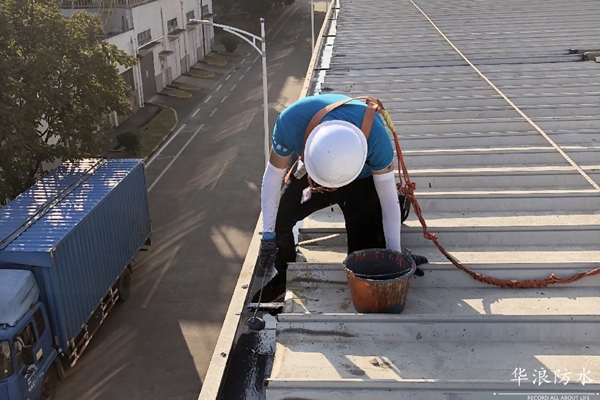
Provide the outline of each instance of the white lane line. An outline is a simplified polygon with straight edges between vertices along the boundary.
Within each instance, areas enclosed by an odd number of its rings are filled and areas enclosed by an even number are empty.
[[[250,51],[247,55],[247,57],[251,55],[251,53]]]
[[[147,167],[155,160],[157,156],[161,154],[161,153],[171,142],[181,131],[186,125],[187,124],[183,124],[168,140],[167,142],[163,144],[160,148],[150,159],[146,164],[146,168]]]
[[[206,103],[211,99],[211,95],[210,95],[205,99],[204,103]]]
[[[275,33],[271,38],[271,40],[275,38],[275,37],[285,25],[285,24],[295,12],[299,9],[299,4],[294,10],[294,11],[290,13],[290,14],[282,24],[281,26]]]
[[[257,57],[253,60],[253,64],[254,63],[258,60],[260,56],[255,56]]]
[[[203,128],[204,124],[202,124],[195,132],[185,144],[179,151],[171,161],[165,168],[161,173],[155,180],[149,188],[148,191],[149,193],[153,188],[164,175],[189,144],[195,137],[200,131]]]
[[[200,110],[200,108],[198,108],[192,115],[192,117],[195,117],[196,115]]]
[[[247,72],[250,71],[251,67],[251,66],[247,68]]]
[[[230,75],[229,74],[226,78],[226,81],[232,76]]]
[[[246,59],[245,57],[241,62],[242,63],[244,63]]]
[[[221,100],[221,104],[222,103],[227,99],[227,95]]]
[[[221,84],[214,90],[216,91],[220,90],[220,89],[222,86],[222,84]]]
[[[244,75],[243,75],[238,79],[241,80],[244,78]]]
[[[210,115],[211,118],[213,115],[217,110],[217,109],[216,107]]]
[[[266,35],[270,35],[268,34],[276,27],[279,22],[291,9],[291,7],[287,9],[286,9],[279,18],[275,21],[273,25],[266,33]]]
[[[234,84],[231,89],[233,91],[237,84]]]

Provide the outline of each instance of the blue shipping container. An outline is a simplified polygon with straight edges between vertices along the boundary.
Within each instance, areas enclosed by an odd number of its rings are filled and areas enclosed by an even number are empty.
[[[61,348],[68,354],[68,344],[77,334],[140,248],[148,239],[151,231],[144,165],[140,159],[119,159],[103,160],[91,159],[66,164],[56,169],[0,210],[0,268],[18,268],[32,270],[40,287],[41,300],[49,307],[50,317]]]

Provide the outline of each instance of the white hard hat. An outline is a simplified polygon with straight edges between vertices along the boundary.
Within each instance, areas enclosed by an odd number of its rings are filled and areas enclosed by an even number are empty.
[[[304,161],[308,175],[319,185],[329,188],[337,188],[352,182],[360,173],[364,166],[367,155],[367,141],[365,136],[359,128],[349,122],[336,120],[321,123],[310,133],[305,145],[304,154]]]

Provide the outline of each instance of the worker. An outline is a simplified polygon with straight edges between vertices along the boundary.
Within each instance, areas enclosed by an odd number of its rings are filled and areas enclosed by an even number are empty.
[[[11,353],[10,346],[8,341],[0,341],[0,379],[3,379],[12,375],[13,371],[13,366],[11,357]]]
[[[23,355],[23,349],[26,347],[24,341],[20,335],[16,335],[14,339],[14,347],[15,355],[17,359],[18,368],[20,369],[24,364]]]
[[[400,235],[401,223],[401,214],[394,172],[392,143],[380,115],[372,111],[369,118],[367,103],[338,94],[326,94],[301,98],[283,111],[278,118],[274,128],[270,156],[263,178],[261,190],[262,228],[262,237],[256,266],[257,276],[261,276],[274,263],[277,274],[254,296],[253,301],[271,302],[285,293],[287,263],[296,261],[296,247],[292,230],[296,223],[318,210],[337,204],[341,209],[344,216],[347,235],[347,252],[373,248],[386,248],[402,252]],[[294,169],[285,176],[293,154],[301,158]],[[413,255],[408,252],[418,266],[428,262],[425,257]],[[422,275],[420,268],[416,274]]]

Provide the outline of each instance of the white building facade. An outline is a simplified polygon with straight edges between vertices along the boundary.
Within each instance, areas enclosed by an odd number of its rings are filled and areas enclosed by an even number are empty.
[[[133,88],[132,104],[135,110],[176,79],[209,53],[214,41],[214,30],[212,26],[189,22],[190,19],[203,19],[212,20],[212,0],[61,0],[64,15],[68,17],[78,11],[85,10],[101,18],[108,36],[106,40],[130,55],[138,57],[141,62],[132,68],[120,70],[122,76]]]

